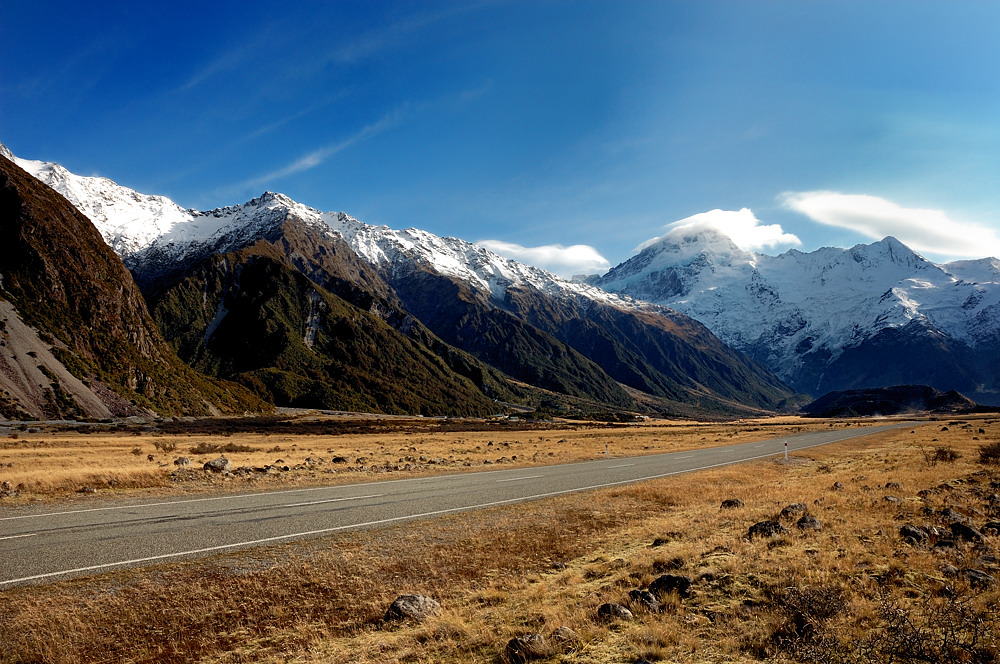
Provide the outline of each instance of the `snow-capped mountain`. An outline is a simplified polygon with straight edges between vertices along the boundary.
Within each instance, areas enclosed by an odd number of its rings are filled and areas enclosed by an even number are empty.
[[[105,178],[75,175],[56,163],[10,157],[15,163],[60,193],[91,219],[107,242],[129,268],[143,272],[159,265],[177,265],[210,252],[223,252],[242,245],[250,238],[263,237],[290,217],[322,231],[339,235],[361,256],[379,270],[391,270],[405,258],[472,285],[474,289],[501,300],[511,286],[527,286],[555,296],[579,298],[637,310],[656,310],[653,306],[585,284],[562,279],[542,269],[504,258],[478,245],[456,238],[442,237],[414,228],[399,230],[366,224],[342,212],[323,212],[296,202],[280,193],[268,192],[246,203],[207,211],[186,210],[166,197],[141,194]]]
[[[669,234],[593,282],[601,288],[670,307],[701,321],[726,342],[765,363],[795,388],[818,395],[833,389],[873,386],[852,383],[851,375],[871,381],[874,369],[846,366],[859,357],[890,359],[887,344],[919,343],[941,349],[939,353],[899,359],[908,365],[885,372],[909,382],[936,382],[939,389],[966,389],[982,398],[992,391],[996,366],[986,367],[995,353],[1000,325],[1000,262],[992,258],[937,265],[921,257],[893,237],[847,249],[825,248],[808,253],[793,250],[774,256],[744,251],[722,234],[705,232],[694,234]],[[961,377],[941,368],[942,360],[966,366]]]
[[[263,242],[277,248],[294,267],[316,284],[408,330],[409,324],[387,310],[399,306],[443,340],[526,384],[619,407],[637,408],[638,402],[622,385],[646,393],[660,404],[681,404],[675,413],[741,413],[780,408],[790,394],[787,388],[763,367],[724,345],[699,323],[663,307],[604,291],[592,285],[563,280],[545,271],[500,256],[484,248],[456,238],[443,238],[415,228],[400,230],[366,224],[342,212],[322,212],[270,191],[244,204],[203,212],[182,209],[167,198],[139,194],[106,179],[73,175],[57,164],[17,159],[18,164],[61,193],[90,218],[105,239],[122,258],[156,308],[174,285],[197,270],[202,286],[233,261],[213,258]],[[213,334],[216,328],[209,327],[201,337],[185,332],[194,349]],[[349,262],[358,258],[368,267],[330,262],[330,255]],[[208,319],[227,311],[221,300]],[[207,260],[215,260],[216,269],[205,269]]]

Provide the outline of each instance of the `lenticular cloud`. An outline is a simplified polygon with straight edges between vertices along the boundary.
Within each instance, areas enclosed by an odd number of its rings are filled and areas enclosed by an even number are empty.
[[[557,275],[568,278],[575,275],[601,273],[611,268],[610,262],[591,246],[585,245],[574,245],[567,247],[558,244],[533,247],[525,247],[517,244],[494,240],[481,240],[478,244],[504,257],[547,270]]]
[[[806,192],[789,192],[782,196],[783,206],[803,214],[821,224],[849,229],[876,240],[889,236],[895,237],[911,248],[920,252],[957,257],[982,257],[987,254],[1000,256],[1000,239],[994,230],[977,224],[953,221],[942,210],[906,208],[883,198],[869,195],[852,195],[829,191]]]
[[[650,240],[639,246],[638,251],[662,240],[678,240],[684,237],[701,234],[710,231],[717,232],[728,237],[743,250],[751,251],[785,245],[801,246],[801,240],[793,234],[786,233],[779,224],[762,225],[750,209],[744,208],[738,211],[730,211],[717,209],[697,214],[667,225],[667,232],[662,236]]]

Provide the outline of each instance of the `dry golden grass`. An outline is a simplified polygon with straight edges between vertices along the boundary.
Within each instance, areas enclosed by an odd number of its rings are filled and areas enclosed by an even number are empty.
[[[764,461],[381,530],[349,534],[196,561],[0,593],[0,662],[302,662],[500,662],[508,639],[533,632],[548,636],[561,625],[575,630],[579,641],[539,661],[558,662],[750,662],[761,661],[882,662],[887,648],[895,648],[896,661],[908,661],[900,635],[912,634],[934,661],[993,661],[998,643],[997,587],[977,591],[946,571],[945,565],[998,573],[998,537],[977,546],[962,543],[942,551],[906,544],[898,534],[903,523],[946,525],[936,512],[947,507],[971,515],[978,527],[991,517],[990,497],[1000,486],[999,469],[977,463],[979,445],[1000,440],[999,421],[979,419],[925,424],[792,455],[790,462]],[[634,621],[606,624],[597,619],[597,608],[606,601],[625,604],[629,593],[669,570],[695,578],[691,598],[667,597],[662,613],[637,612]],[[445,612],[423,624],[385,625],[379,620],[393,597],[403,592],[421,592],[441,599]],[[800,531],[788,520],[789,534],[766,539],[745,539],[748,526],[800,501],[824,524],[821,531]],[[947,649],[981,627],[977,648]],[[937,447],[961,454],[956,460],[933,462]],[[736,497],[746,502],[742,509],[719,510],[722,500]]]
[[[9,481],[20,494],[6,503],[65,498],[85,487],[96,489],[87,498],[102,494],[225,491],[314,484],[329,485],[376,480],[391,475],[415,476],[482,469],[488,464],[514,467],[580,461],[605,456],[634,456],[763,439],[828,428],[829,423],[800,418],[786,417],[718,424],[652,422],[630,425],[562,422],[552,430],[508,431],[501,426],[487,431],[433,432],[433,421],[421,423],[425,430],[411,428],[407,420],[386,421],[384,433],[357,435],[231,434],[223,435],[110,432],[92,433],[37,431],[0,439],[0,481]],[[223,479],[200,471],[205,462],[225,455],[236,468],[287,467],[291,470],[268,473],[250,472]],[[177,469],[173,462],[181,456],[191,459],[190,470],[171,476]],[[346,459],[346,463],[333,463],[335,457]]]

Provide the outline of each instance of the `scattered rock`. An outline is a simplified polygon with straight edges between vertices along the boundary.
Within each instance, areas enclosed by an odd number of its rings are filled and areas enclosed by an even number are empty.
[[[977,569],[967,568],[959,571],[958,575],[967,581],[971,586],[981,588],[992,586],[995,582],[995,578],[991,575]]]
[[[938,515],[944,520],[952,522],[967,522],[968,518],[964,515],[955,511],[951,507],[938,512]]]
[[[756,537],[770,537],[776,535],[788,534],[788,530],[779,522],[770,520],[765,520],[754,524],[749,528],[747,536],[750,540]]]
[[[804,514],[807,510],[806,504],[801,502],[788,505],[780,511],[780,518],[789,519],[793,518],[801,514]]]
[[[224,457],[219,457],[219,458],[205,463],[203,467],[205,471],[219,473],[230,472],[232,469],[232,465],[230,461]]]
[[[992,521],[987,523],[980,529],[983,534],[994,535],[1000,535],[1000,522]]]
[[[721,504],[720,509],[736,509],[744,507],[744,502],[739,499],[732,498],[724,500]]]
[[[891,504],[899,504],[902,502],[900,498],[895,496],[889,495],[885,495],[882,500]]]
[[[5,481],[0,484],[0,497],[5,497],[10,496],[14,494],[14,489],[12,485],[9,481]]]
[[[77,491],[77,493],[96,493],[96,489],[94,487],[88,486],[81,486]]]
[[[675,592],[682,598],[688,598],[691,594],[691,587],[694,581],[690,576],[666,574],[660,576],[651,583],[648,590],[652,594],[657,597],[668,593]]]
[[[173,465],[180,467],[186,467],[190,466],[192,462],[190,458],[186,457],[179,457],[173,461]]]
[[[661,607],[660,603],[654,594],[648,591],[635,589],[629,592],[629,602],[632,608],[640,607],[644,610],[651,613],[658,613]]]
[[[349,463],[348,457],[340,456],[335,456],[331,459],[331,463],[338,464],[344,464]]]
[[[417,594],[405,594],[397,597],[389,607],[384,617],[384,621],[392,621],[411,620],[419,622],[440,614],[441,606],[439,602],[428,596]]]
[[[604,603],[598,609],[597,614],[599,619],[606,621],[620,620],[631,621],[634,617],[632,612],[622,605],[614,603]]]
[[[883,487],[884,489],[889,490],[898,490],[896,491],[902,490],[901,484],[896,482],[887,482]]]
[[[932,547],[932,552],[941,553],[951,549],[955,548],[956,544],[954,540],[945,538],[936,540],[933,549]]]
[[[512,638],[507,644],[505,651],[506,660],[512,664],[523,664],[531,660],[545,658],[554,654],[552,647],[542,635],[535,633]]]
[[[975,528],[964,523],[958,522],[952,522],[949,527],[952,533],[955,538],[970,542],[981,542],[983,539],[983,535]]]
[[[804,515],[797,521],[796,526],[801,530],[809,530],[818,531],[822,530],[822,524],[817,518],[808,515]]]
[[[831,490],[835,491],[839,491],[844,490],[845,486],[842,482],[838,481],[832,485]]]
[[[926,542],[929,538],[929,534],[923,529],[911,524],[906,524],[900,528],[900,536],[910,544],[914,544]]]

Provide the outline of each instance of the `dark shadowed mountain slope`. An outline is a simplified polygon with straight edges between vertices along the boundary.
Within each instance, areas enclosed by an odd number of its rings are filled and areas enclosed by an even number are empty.
[[[208,374],[237,381],[279,405],[372,412],[468,415],[489,415],[498,409],[471,380],[456,373],[436,352],[402,334],[377,315],[328,292],[301,273],[275,245],[263,240],[237,251],[210,256],[188,271],[185,277],[160,292],[151,302],[155,319],[183,359]]]
[[[832,417],[885,416],[912,413],[956,414],[972,412],[977,409],[977,404],[963,395],[955,391],[943,392],[921,385],[898,385],[890,387],[837,391],[831,392],[803,407],[802,413],[813,417]]]
[[[119,258],[110,250],[91,222],[55,191],[37,181],[5,157],[0,157],[0,290],[5,318],[0,378],[4,391],[4,415],[41,417],[96,416],[137,413],[147,409],[166,414],[256,410],[267,406],[243,388],[206,379],[182,364],[161,337],[147,311],[145,301]]]

